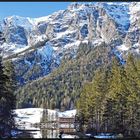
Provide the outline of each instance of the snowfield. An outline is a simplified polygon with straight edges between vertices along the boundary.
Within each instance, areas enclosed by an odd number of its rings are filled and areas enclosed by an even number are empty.
[[[39,123],[42,116],[43,110],[44,109],[38,108],[30,108],[26,109],[16,109],[15,112],[17,115],[17,117],[15,117],[16,122],[18,123],[22,122],[21,123],[23,122],[28,123],[33,123],[31,124],[38,123]]]
[[[35,138],[42,138],[42,135],[40,129],[41,128],[33,127],[32,124],[39,123],[41,120],[43,114],[43,110],[45,109],[39,108],[25,108],[23,109],[18,109],[14,110],[15,115],[16,113],[15,121],[19,129],[28,130],[38,130],[36,131],[30,131],[32,134],[34,139]],[[54,120],[56,119],[55,116],[57,113],[58,117],[74,117],[76,114],[76,110],[70,110],[62,112],[54,110],[48,109],[47,108],[48,114],[48,119],[50,120]],[[64,134],[64,138],[66,137],[73,138],[73,136],[65,135]]]
[[[17,109],[13,111],[18,115],[15,117],[15,120],[18,125],[19,124],[32,124],[39,123],[42,117],[43,113],[43,109],[41,108],[27,108],[23,109]],[[76,114],[76,110],[70,110],[62,112],[57,111],[55,110],[47,109],[48,113],[49,116],[54,115],[57,113],[58,113],[58,117],[74,117]]]
[[[58,111],[59,117],[74,117],[76,114],[76,110],[67,110],[69,111],[59,112]]]

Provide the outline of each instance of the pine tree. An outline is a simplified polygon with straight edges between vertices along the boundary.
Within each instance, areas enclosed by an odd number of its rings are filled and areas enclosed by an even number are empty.
[[[127,112],[127,124],[125,125],[129,126],[127,128],[128,135],[133,135],[135,136],[139,134],[136,134],[136,130],[140,129],[139,128],[140,122],[140,103],[139,105],[140,101],[140,60],[136,58],[131,54],[129,54],[127,61],[126,68],[125,66],[128,81],[127,83],[127,87],[129,92],[127,93],[129,93],[127,97],[127,105],[126,105],[128,109]]]
[[[94,107],[93,110],[91,106],[94,104],[94,100],[93,102],[94,99],[91,98],[92,92],[92,83],[87,83],[84,87],[81,93],[79,100],[77,102],[78,116],[80,117],[78,117],[80,124],[80,130],[83,131],[84,131],[84,128],[86,124],[87,126],[90,121],[91,117],[91,112],[89,111],[94,111]],[[92,105],[91,104],[92,102]]]
[[[109,74],[108,70],[102,69],[98,69],[95,73],[94,80],[91,82],[86,84],[83,89],[79,100],[78,101],[77,105],[79,112],[80,116],[82,115],[84,119],[84,121],[86,121],[89,128],[91,129],[95,129],[96,131],[100,131],[103,119],[103,116],[105,109],[104,107],[106,103],[106,96],[108,92],[108,87],[109,82],[108,77],[109,79]]]
[[[139,136],[140,116],[140,60],[137,58],[135,58],[131,55],[129,55],[127,61],[126,65],[122,65],[116,58],[113,58],[112,64],[109,68],[105,66],[104,69],[98,69],[95,73],[95,75],[92,82],[88,83],[85,84],[81,93],[80,98],[77,103],[78,114],[80,125],[82,126],[86,124],[90,130],[93,126],[89,128],[89,126],[94,124],[94,128],[95,128],[94,131],[101,131],[105,132],[110,131],[123,134],[126,136]],[[84,121],[84,124],[82,120],[86,121],[86,123]]]
[[[126,109],[126,105],[127,99],[126,99],[128,92],[128,91],[125,84],[127,80],[124,68],[124,66],[120,64],[118,60],[116,59],[114,59],[112,65],[111,76],[112,74],[111,79],[110,88],[109,95],[108,93],[111,103],[112,101],[111,107],[112,105],[112,112],[113,110],[112,114],[114,117],[114,121],[113,119],[115,131],[122,132],[124,131],[124,118],[125,114],[124,116]]]
[[[11,75],[9,71],[8,73],[8,67],[7,70],[5,68],[2,62],[2,58],[0,56],[0,126],[1,130],[0,130],[2,134],[0,135],[6,136],[10,136],[11,134],[11,130],[14,126],[14,121],[12,109],[16,108],[15,107],[15,96],[13,95],[14,91],[13,80],[12,73]],[[4,38],[0,39],[3,40],[3,39]]]

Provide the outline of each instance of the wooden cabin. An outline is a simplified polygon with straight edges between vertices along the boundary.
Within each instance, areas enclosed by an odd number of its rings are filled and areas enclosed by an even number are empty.
[[[64,124],[62,123],[70,124],[68,123],[73,124],[74,124],[75,118],[73,117],[59,117],[59,123],[60,123]]]

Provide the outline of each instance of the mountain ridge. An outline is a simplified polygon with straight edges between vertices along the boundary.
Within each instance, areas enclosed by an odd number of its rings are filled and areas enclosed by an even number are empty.
[[[132,2],[128,4],[129,3],[104,3],[106,2],[101,3],[95,2],[96,3],[83,4],[77,3],[73,3],[65,10],[61,10],[50,15],[43,17],[38,18],[34,18],[15,16],[11,16],[4,19],[1,25],[2,30],[3,30],[6,41],[2,46],[4,59],[5,60],[13,58],[13,61],[17,61],[16,64],[20,62],[20,59],[25,60],[24,54],[31,54],[28,52],[40,52],[41,48],[48,46],[49,43],[52,47],[54,60],[58,62],[56,65],[60,63],[61,59],[65,53],[69,53],[71,55],[75,55],[79,44],[84,41],[89,42],[87,41],[93,42],[97,40],[102,40],[106,43],[109,44],[109,43],[113,44],[117,51],[124,51],[123,47],[130,49],[131,43],[135,48],[139,48],[138,41],[138,39],[134,42],[133,38],[131,36],[131,32],[137,32],[134,25],[138,22],[134,20],[138,12],[139,3]],[[25,61],[27,65],[32,62],[29,62]],[[47,68],[47,64],[42,64],[46,66]],[[138,36],[134,37],[138,38]]]
[[[3,58],[4,61],[12,60],[14,64],[18,83],[21,87],[18,94],[19,98],[24,96],[25,92],[23,88],[29,85],[38,80],[42,79],[54,74],[56,77],[54,78],[59,85],[57,78],[59,75],[55,75],[55,71],[60,70],[64,62],[68,67],[68,73],[71,68],[69,66],[70,61],[73,61],[78,64],[81,69],[85,69],[82,63],[84,58],[86,59],[85,66],[94,71],[98,65],[102,62],[100,58],[94,54],[94,51],[98,53],[98,51],[104,53],[100,50],[101,45],[105,47],[106,58],[108,62],[110,58],[108,55],[113,54],[119,59],[122,64],[125,64],[125,58],[129,52],[134,53],[139,55],[140,43],[139,34],[140,36],[140,18],[139,14],[140,10],[140,3],[136,2],[126,3],[117,2],[119,3],[106,3],[104,2],[102,3],[81,4],[77,3],[72,4],[65,10],[61,10],[50,15],[43,17],[37,18],[33,18],[16,16],[12,16],[4,19],[1,25],[1,30],[3,33],[6,40],[1,46]],[[84,52],[81,53],[83,56],[75,62],[78,57],[79,53],[84,48]],[[65,105],[67,108],[74,105],[72,105],[76,101],[72,102],[71,99],[66,99],[73,103]],[[88,56],[94,56],[95,62],[94,65]],[[54,95],[54,93],[58,87],[52,91],[50,96]],[[91,80],[91,75],[86,70],[82,73],[88,73]],[[59,107],[63,104],[56,103]],[[99,57],[105,58],[105,54]],[[74,69],[76,69],[74,65],[70,66]],[[68,89],[68,93],[70,94],[71,89]],[[91,53],[87,52],[89,50],[93,51]],[[62,72],[61,74],[64,76],[66,75]],[[24,101],[27,102],[27,97]],[[81,46],[87,46],[82,48]],[[87,53],[87,59],[85,54]],[[47,90],[45,94],[48,94]],[[36,107],[40,107],[37,104]],[[88,49],[91,47],[93,49]],[[64,81],[65,80],[60,76]],[[76,94],[79,96],[79,93]],[[35,94],[37,94],[34,90]]]

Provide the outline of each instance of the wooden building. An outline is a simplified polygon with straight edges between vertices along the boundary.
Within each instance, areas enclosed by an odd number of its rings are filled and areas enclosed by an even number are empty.
[[[68,123],[69,125],[69,123],[73,124],[75,120],[75,118],[73,117],[59,117],[59,123],[63,123],[61,124]]]

